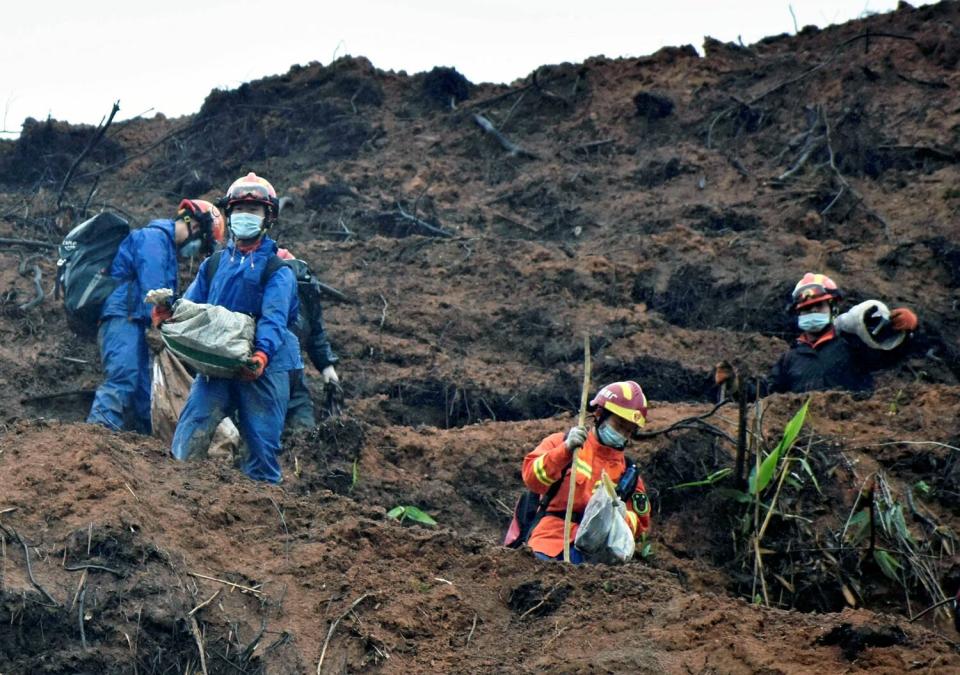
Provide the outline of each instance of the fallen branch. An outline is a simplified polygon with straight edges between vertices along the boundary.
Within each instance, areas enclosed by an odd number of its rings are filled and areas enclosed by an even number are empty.
[[[195,617],[191,615],[189,616],[191,624],[191,629],[199,652],[201,664],[201,670],[204,675],[208,675],[206,660],[205,649],[202,635],[199,626]]]
[[[955,598],[946,598],[936,603],[922,611],[908,620],[912,623],[932,611],[950,603],[954,602]]]
[[[86,585],[84,584],[79,594],[78,609],[78,620],[80,632],[82,648],[87,650],[87,645],[85,637],[84,622],[84,601],[86,589]]]
[[[94,135],[72,164],[69,169],[62,182],[57,197],[56,204],[59,209],[62,202],[63,196],[76,170],[85,158],[102,139],[107,129],[112,122],[114,117],[120,108],[118,100],[113,105],[112,109],[105,123],[101,121],[96,130]]]
[[[56,607],[60,607],[59,603],[38,583],[33,574],[28,546],[24,540],[17,535],[17,537],[24,551],[28,575],[32,585],[48,600]]]
[[[472,638],[477,625],[478,618],[478,614],[475,612],[471,629],[467,637],[465,646],[469,646],[470,642]]]
[[[532,159],[540,159],[537,155],[525,149],[509,140],[495,127],[491,121],[482,115],[473,113],[472,117],[475,123],[485,132],[493,136],[505,150],[509,152],[511,156],[523,156]]]
[[[321,291],[341,301],[352,305],[354,301],[348,296],[336,288],[318,280],[316,281]]]
[[[682,428],[689,428],[691,423],[701,422],[714,415],[722,407],[732,402],[732,399],[726,399],[716,404],[709,412],[700,415],[684,418],[661,430],[646,432],[638,432],[634,435],[639,438],[649,438],[668,433],[668,432]]]
[[[364,600],[373,594],[365,593],[356,599],[345,612],[336,618],[329,628],[318,662],[316,671],[317,675],[321,675],[321,669],[329,643],[340,621],[347,616]]]
[[[412,222],[429,234],[436,236],[450,238],[454,234],[441,228],[433,225],[405,211],[398,202],[397,205],[397,214],[403,218]]]
[[[558,101],[566,107],[569,108],[573,105],[569,100],[564,97],[546,89],[541,85],[538,79],[538,74],[540,67],[534,70],[532,77],[533,84],[538,91],[546,98]]]
[[[194,607],[188,614],[191,618],[196,612],[210,604],[213,600],[217,598],[221,592],[222,589],[218,589],[211,597]]]
[[[832,144],[830,123],[822,104],[819,108],[819,114],[822,118],[825,130],[825,136],[829,157],[829,166],[837,178],[843,188],[844,187],[856,198],[858,203],[863,207],[867,214],[877,220],[884,228],[885,234],[888,240],[892,239],[890,224],[878,213],[867,205],[864,198],[849,182],[840,171],[835,162],[835,155]],[[829,205],[832,206],[833,202]]]
[[[560,588],[560,584],[557,584],[546,593],[541,599],[538,603],[528,609],[520,616],[518,620],[523,620],[527,616],[544,605],[553,593]]]
[[[822,62],[811,67],[795,77],[784,81],[763,92],[750,100],[747,105],[752,106],[764,98],[792,84],[799,82],[815,72],[819,71],[834,61],[842,48],[861,39],[867,39],[875,37],[898,39],[916,42],[915,38],[908,36],[889,33],[875,33],[867,31],[838,44],[829,57]]]
[[[68,566],[64,565],[63,569],[73,572],[78,571],[95,570],[107,572],[111,573],[119,577],[123,578],[127,575],[124,572],[100,565],[96,564],[78,564],[80,565]]]
[[[187,574],[194,577],[208,580],[223,584],[237,589],[243,592],[248,592],[258,596],[262,595],[262,591],[255,588],[249,587],[224,580],[188,571]]]
[[[80,395],[95,395],[95,389],[75,389],[66,391],[29,397],[20,399],[20,403],[30,403],[58,398]]]

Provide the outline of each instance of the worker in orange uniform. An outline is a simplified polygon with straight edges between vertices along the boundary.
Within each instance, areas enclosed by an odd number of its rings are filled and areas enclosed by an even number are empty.
[[[557,433],[548,436],[524,459],[522,473],[524,482],[531,491],[540,495],[554,494],[532,524],[527,542],[539,560],[562,560],[564,525],[571,473],[575,478],[573,524],[571,528],[571,562],[577,564],[585,561],[582,554],[573,547],[578,524],[589,501],[595,490],[601,489],[601,472],[605,471],[611,480],[617,484],[617,492],[626,505],[626,522],[637,540],[650,529],[650,506],[643,483],[633,462],[625,457],[624,450],[628,442],[646,421],[647,400],[640,386],[634,380],[609,384],[600,389],[587,408],[593,414],[593,429],[574,425],[567,434]],[[571,467],[575,448],[579,448],[575,467]]]

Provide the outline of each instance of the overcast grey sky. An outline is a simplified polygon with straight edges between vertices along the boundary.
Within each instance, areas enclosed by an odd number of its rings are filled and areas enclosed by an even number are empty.
[[[6,2],[0,33],[0,103],[3,107],[2,130],[17,132],[26,116],[96,124],[118,98],[122,104],[117,120],[160,112],[172,117],[196,112],[212,88],[234,88],[247,81],[287,71],[291,65],[318,61],[325,64],[341,55],[367,56],[379,69],[418,72],[439,65],[454,66],[473,82],[509,82],[526,75],[539,65],[581,60],[600,53],[609,57],[646,55],[665,45],[694,44],[699,50],[704,35],[750,43],[768,35],[794,31],[791,5],[799,26],[840,23],[866,13],[894,10],[898,0],[399,0],[316,0],[312,2],[297,0],[172,0],[145,2],[139,0],[29,1]]]

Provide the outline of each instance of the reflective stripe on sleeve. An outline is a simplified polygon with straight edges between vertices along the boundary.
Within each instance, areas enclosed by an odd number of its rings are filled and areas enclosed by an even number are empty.
[[[539,482],[546,486],[552,485],[555,481],[555,480],[549,478],[544,467],[544,463],[545,455],[541,455],[535,459],[532,465],[533,471],[535,476]]]

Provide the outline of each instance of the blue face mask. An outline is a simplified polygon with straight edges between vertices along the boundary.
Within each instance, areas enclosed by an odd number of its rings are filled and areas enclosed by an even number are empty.
[[[802,331],[812,333],[819,333],[829,326],[831,322],[831,315],[828,313],[807,313],[799,316],[797,320],[798,327]]]
[[[178,252],[179,257],[186,259],[197,256],[200,252],[201,246],[201,239],[194,239],[181,246]]]
[[[230,215],[230,228],[234,235],[238,239],[252,239],[259,235],[263,221],[263,217],[249,213],[235,213]]]
[[[627,438],[616,430],[607,422],[605,422],[598,427],[598,438],[603,445],[609,447],[617,449],[623,448],[626,444]]]

